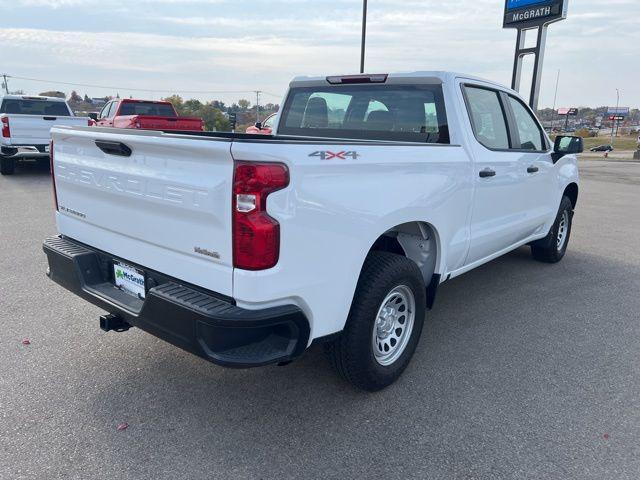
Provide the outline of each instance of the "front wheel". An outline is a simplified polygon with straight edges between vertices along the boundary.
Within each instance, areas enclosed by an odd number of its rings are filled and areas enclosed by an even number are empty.
[[[345,328],[338,337],[326,345],[325,350],[332,365],[341,376],[356,387],[369,391],[378,391],[395,382],[407,366],[413,355],[421,334],[426,308],[426,290],[421,272],[414,262],[402,256],[383,252],[371,252],[367,258],[359,279],[354,298]]]
[[[539,261],[549,263],[557,263],[562,259],[566,252],[571,231],[573,214],[573,206],[570,199],[566,196],[563,196],[560,205],[558,213],[554,223],[548,235],[542,239],[532,243],[531,248],[533,258]]]

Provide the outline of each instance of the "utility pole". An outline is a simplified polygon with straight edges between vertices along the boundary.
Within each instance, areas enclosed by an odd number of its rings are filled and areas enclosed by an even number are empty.
[[[556,112],[556,104],[558,89],[560,73],[560,69],[558,69],[556,83],[552,111],[552,115],[551,130],[553,133],[554,122],[555,124]]]
[[[616,109],[613,116],[611,131],[611,145],[613,148],[614,142],[614,127],[617,120],[616,119],[618,115],[619,101],[619,90],[620,89],[616,88],[617,96]],[[616,134],[617,136],[617,132],[616,130]]]
[[[261,91],[257,90],[259,91],[255,91],[256,95],[256,123],[259,123],[259,102],[260,102],[259,98]]]
[[[361,50],[360,73],[364,73],[365,54],[366,32],[367,10],[367,0],[363,0],[363,10],[362,27]]]
[[[7,75],[5,74],[3,74],[5,90],[8,95],[9,93],[7,78]]]

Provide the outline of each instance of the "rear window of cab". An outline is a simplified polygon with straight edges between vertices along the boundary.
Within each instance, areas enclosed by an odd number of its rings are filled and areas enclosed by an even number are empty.
[[[297,87],[291,89],[284,106],[277,134],[338,139],[374,140],[449,144],[449,133],[441,85],[406,85],[368,84],[366,85],[332,85],[313,87]]]
[[[152,102],[123,102],[120,108],[119,114],[122,116],[131,116],[135,115],[148,116],[171,117],[175,117],[176,113],[172,105]]]
[[[53,101],[42,99],[4,99],[0,108],[0,113],[11,114],[62,116],[70,116],[70,113],[65,102],[59,101]]]

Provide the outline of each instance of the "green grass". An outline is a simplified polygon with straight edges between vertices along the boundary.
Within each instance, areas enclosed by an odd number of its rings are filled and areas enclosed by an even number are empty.
[[[637,144],[637,136],[619,136],[614,139],[613,145],[616,150],[636,150]],[[605,137],[599,136],[601,137],[585,138],[584,141],[585,150],[586,150],[599,145],[611,143],[611,139],[609,136]]]
[[[637,136],[620,136],[613,139],[615,140],[613,144],[615,150],[636,150],[637,146]],[[611,136],[600,136],[598,137],[594,137],[584,138],[584,146],[585,152],[596,146],[611,143]],[[552,140],[555,138],[553,135]]]

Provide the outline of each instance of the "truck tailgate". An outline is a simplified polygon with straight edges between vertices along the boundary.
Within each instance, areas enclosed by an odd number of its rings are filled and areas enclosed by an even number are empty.
[[[61,116],[46,116],[32,115],[8,114],[11,134],[11,143],[14,145],[44,145],[49,143],[50,139],[50,131],[52,127],[56,125],[73,126],[88,126],[88,118],[81,117]]]
[[[149,116],[140,116],[134,117],[140,129],[165,130],[202,131],[202,122],[199,118],[181,117],[171,117]]]
[[[229,141],[140,131],[87,128],[54,128],[52,132],[54,145],[53,169],[59,210],[56,216],[59,233],[102,250],[126,261],[226,295],[232,295],[232,272],[231,208],[233,167]]]

